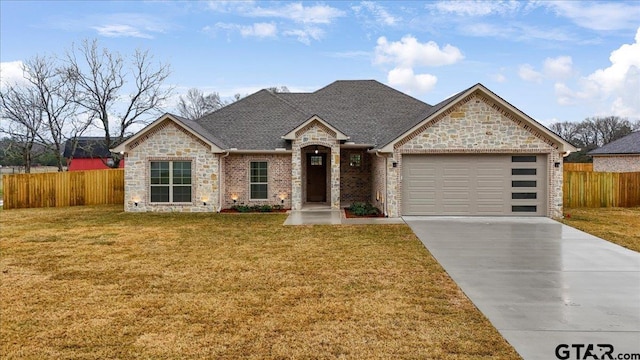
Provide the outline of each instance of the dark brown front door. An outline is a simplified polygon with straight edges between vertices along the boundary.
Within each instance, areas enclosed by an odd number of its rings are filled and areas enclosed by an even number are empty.
[[[307,177],[307,202],[326,202],[326,154],[321,153],[319,154],[307,154],[307,164],[306,169]]]

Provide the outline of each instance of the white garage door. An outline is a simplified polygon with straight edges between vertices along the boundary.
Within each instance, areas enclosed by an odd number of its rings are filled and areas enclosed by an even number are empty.
[[[402,155],[402,215],[480,215],[541,216],[546,215],[546,155]]]

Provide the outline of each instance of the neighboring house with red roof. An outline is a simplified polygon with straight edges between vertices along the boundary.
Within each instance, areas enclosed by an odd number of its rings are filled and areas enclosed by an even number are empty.
[[[194,121],[170,114],[164,115],[112,150],[123,154],[127,162],[125,170],[125,211],[217,211],[237,205],[280,205],[297,211],[311,205],[335,209],[357,202],[370,202],[391,218],[406,215],[457,215],[562,216],[562,157],[578,149],[480,84],[475,85],[435,105],[428,104],[373,80],[358,81],[337,81],[312,93],[274,93],[262,90]]]
[[[635,131],[628,135],[591,151],[587,155],[593,156],[593,171],[598,172],[640,172],[640,131]]]
[[[63,155],[67,160],[68,171],[94,170],[101,169],[107,169],[111,168],[107,165],[111,160],[111,153],[105,145],[104,137],[78,137],[76,140],[76,145],[74,150],[74,141],[66,141]],[[122,160],[119,165],[120,169],[124,167],[124,160]]]

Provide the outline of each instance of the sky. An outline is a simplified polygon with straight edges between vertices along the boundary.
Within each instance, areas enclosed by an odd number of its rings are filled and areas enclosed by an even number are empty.
[[[313,92],[337,80],[374,79],[433,105],[479,82],[525,113],[545,125],[561,121],[581,121],[588,117],[613,115],[640,120],[640,1],[583,2],[577,1],[301,1],[281,2],[259,1],[28,1],[0,0],[0,78],[3,83],[19,81],[22,76],[21,63],[37,55],[62,55],[74,44],[97,38],[100,46],[129,57],[137,49],[148,50],[157,62],[169,64],[172,72],[165,85],[175,87],[171,101],[166,104],[166,111],[175,112],[176,99],[190,88],[197,88],[207,93],[217,91],[224,100],[238,93],[246,95],[267,87],[286,86],[291,92]]]

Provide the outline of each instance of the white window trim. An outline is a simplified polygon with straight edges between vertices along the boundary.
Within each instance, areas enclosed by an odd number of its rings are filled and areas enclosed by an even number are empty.
[[[252,160],[250,161],[249,162],[249,187],[248,192],[250,201],[264,201],[269,200],[269,162],[265,160]],[[251,179],[251,174],[252,164],[254,163],[266,163],[267,178],[267,182],[252,182]],[[267,189],[265,198],[253,198],[252,195],[251,186],[255,184],[256,185],[266,185]]]
[[[149,189],[148,187],[149,195],[149,204],[156,205],[181,204],[192,204],[194,195],[193,176],[194,171],[193,168],[193,161],[187,160],[149,160],[149,168],[148,172],[149,176]],[[169,163],[169,184],[151,184],[151,162],[164,162]],[[173,166],[174,162],[187,162],[191,163],[191,184],[173,184]],[[185,202],[174,202],[170,200],[173,199],[173,192],[174,186],[189,186],[191,189],[191,201]],[[164,187],[169,186],[169,202],[156,202],[152,201],[151,190],[152,187],[160,187]]]

